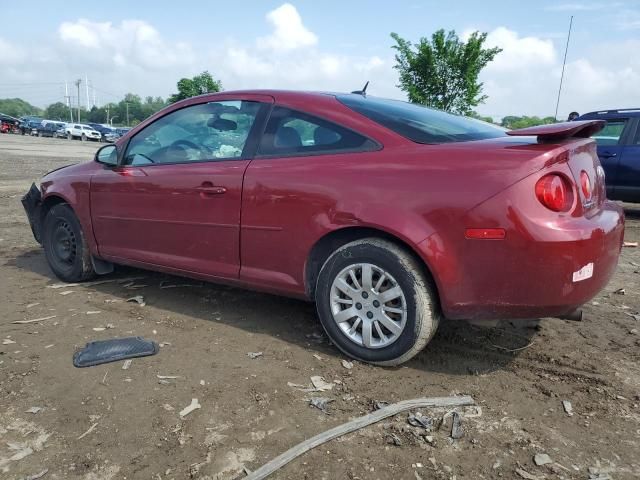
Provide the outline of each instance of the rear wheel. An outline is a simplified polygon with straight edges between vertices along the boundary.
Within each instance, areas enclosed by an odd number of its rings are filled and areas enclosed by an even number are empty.
[[[398,365],[410,359],[423,349],[436,332],[440,317],[435,291],[418,261],[404,249],[391,242],[375,238],[369,238],[349,243],[335,251],[324,264],[319,275],[316,290],[316,304],[321,323],[333,343],[346,354],[359,360],[385,366]]]
[[[91,260],[91,255],[79,221],[71,208],[66,204],[59,204],[51,208],[45,218],[43,228],[43,244],[46,258],[54,274],[62,280],[70,282],[84,281],[96,275]]]

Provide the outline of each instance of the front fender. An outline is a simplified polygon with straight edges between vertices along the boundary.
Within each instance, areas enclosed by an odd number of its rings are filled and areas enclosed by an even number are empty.
[[[42,221],[48,211],[53,205],[63,202],[69,205],[76,215],[82,227],[84,235],[92,255],[98,255],[97,243],[93,231],[90,203],[90,181],[93,173],[98,165],[93,162],[71,166],[51,172],[42,179],[40,189],[42,197]]]

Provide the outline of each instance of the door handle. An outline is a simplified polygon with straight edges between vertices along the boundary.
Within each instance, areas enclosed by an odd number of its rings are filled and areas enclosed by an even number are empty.
[[[603,153],[599,155],[604,158],[612,158],[617,156],[617,153],[607,152],[603,152]]]
[[[205,198],[210,196],[224,194],[228,190],[222,186],[216,186],[211,182],[203,182],[197,189],[200,193],[201,197]]]

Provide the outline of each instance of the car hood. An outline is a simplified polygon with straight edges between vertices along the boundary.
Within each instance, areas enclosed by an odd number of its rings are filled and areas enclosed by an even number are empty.
[[[93,161],[85,162],[63,166],[53,170],[44,175],[42,179],[43,184],[54,180],[61,177],[87,177],[93,174],[99,167],[97,163]]]

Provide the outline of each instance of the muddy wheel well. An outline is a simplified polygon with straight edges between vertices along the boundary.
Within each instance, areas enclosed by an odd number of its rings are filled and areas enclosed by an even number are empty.
[[[50,209],[59,204],[67,203],[63,198],[53,195],[46,198],[41,207],[40,212],[40,226],[42,226],[45,218]]]
[[[330,233],[318,240],[311,250],[307,262],[305,270],[305,287],[308,297],[313,300],[315,296],[316,283],[321,269],[325,262],[333,252],[342,246],[353,241],[365,238],[380,238],[391,242],[399,246],[405,250],[416,259],[423,268],[425,274],[435,290],[436,295],[439,297],[436,284],[429,268],[411,246],[397,237],[386,232],[377,229],[365,227],[347,227]]]

